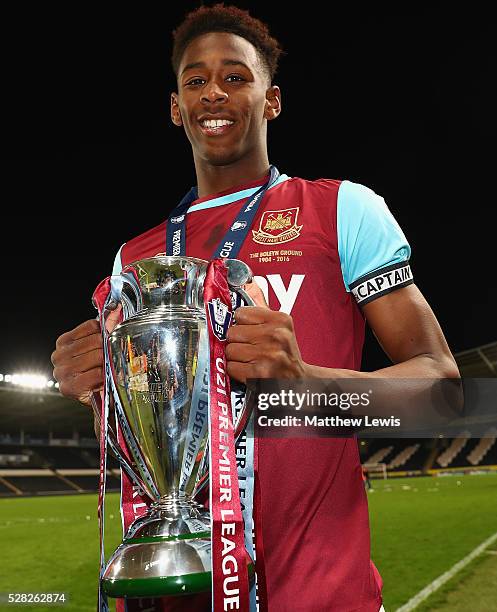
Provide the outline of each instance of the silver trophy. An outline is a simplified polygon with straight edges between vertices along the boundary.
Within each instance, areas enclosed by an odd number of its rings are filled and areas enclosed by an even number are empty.
[[[109,429],[109,442],[123,465],[153,501],[147,513],[132,524],[106,566],[101,583],[105,591],[111,597],[147,597],[196,593],[211,590],[211,529],[209,512],[194,499],[208,480],[208,339],[203,292],[203,288],[208,262],[196,258],[159,256],[138,261],[124,267],[119,278],[113,277],[115,304],[122,303],[123,320],[110,335],[107,346],[114,410],[134,464],[128,463],[120,452],[115,432]],[[239,260],[226,260],[228,283],[235,301],[238,294],[249,304],[253,303],[241,287],[251,280],[251,270]],[[235,427],[235,437],[240,433],[248,417],[243,409]],[[247,554],[248,571],[252,571],[251,561]]]

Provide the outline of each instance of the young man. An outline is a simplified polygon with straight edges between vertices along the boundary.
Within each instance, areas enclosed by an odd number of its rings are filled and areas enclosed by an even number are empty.
[[[408,263],[410,247],[381,197],[362,185],[326,179],[311,181],[282,175],[269,185],[238,256],[249,264],[269,306],[249,307],[237,310],[237,325],[229,329],[227,350],[228,374],[240,382],[253,378],[323,377],[436,378],[460,376],[434,314],[413,282]],[[191,144],[198,183],[186,216],[186,255],[209,260],[229,229],[237,228],[235,219],[249,197],[268,182],[270,167],[267,151],[267,124],[281,113],[281,89],[272,83],[281,51],[265,25],[237,8],[218,5],[191,13],[174,33],[173,65],[179,90],[171,95],[171,119],[175,126],[182,127]],[[381,580],[370,560],[368,513],[356,440],[352,439],[262,439],[258,441],[255,460],[259,494],[255,510],[260,535],[257,552],[258,574],[265,584],[265,605],[272,611],[296,611],[377,612],[381,606]],[[91,392],[102,387],[102,350],[98,324],[92,319],[60,337],[53,355],[54,373],[62,393],[88,404]],[[114,274],[126,263],[165,252],[167,221],[123,245],[116,258]],[[394,366],[370,373],[359,372],[366,319]]]

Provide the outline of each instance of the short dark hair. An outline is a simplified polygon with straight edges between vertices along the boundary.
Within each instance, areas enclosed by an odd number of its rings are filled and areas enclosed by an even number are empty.
[[[202,6],[186,15],[183,21],[173,32],[173,48],[171,60],[174,73],[178,76],[180,62],[186,48],[193,39],[201,35],[214,32],[232,33],[244,38],[255,47],[267,71],[271,83],[277,71],[279,58],[284,52],[281,48],[279,42],[271,36],[267,25],[258,19],[251,16],[248,11],[232,6],[226,6],[222,2],[211,7]]]

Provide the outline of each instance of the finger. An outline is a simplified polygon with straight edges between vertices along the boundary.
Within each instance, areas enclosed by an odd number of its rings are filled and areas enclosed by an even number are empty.
[[[96,333],[76,340],[70,343],[57,348],[55,352],[52,355],[52,361],[53,365],[60,365],[68,362],[75,357],[88,353],[97,349],[102,351],[103,340],[100,333]]]
[[[254,301],[256,306],[260,307],[269,308],[265,298],[264,294],[258,284],[254,280],[250,283],[245,284],[243,288],[249,296]]]
[[[243,362],[247,363],[257,358],[257,350],[252,344],[238,343],[231,343],[226,346],[226,350],[225,352],[227,361],[232,361]]]
[[[227,344],[236,342],[241,343],[247,343],[255,345],[264,344],[268,350],[280,347],[282,343],[287,342],[288,337],[292,337],[292,331],[287,327],[272,323],[246,324],[239,324],[229,327],[227,334]]]
[[[264,323],[250,325],[237,323],[237,324],[228,328],[227,337],[228,347],[230,343],[245,343],[254,344],[261,341],[264,336]]]
[[[67,381],[70,381],[79,375],[93,369],[99,368],[103,371],[103,358],[102,351],[99,349],[78,357],[77,357],[56,366],[53,371],[54,378],[61,384]]]
[[[70,366],[72,370],[78,373],[83,373],[99,367],[102,368],[103,366],[103,351],[99,348],[88,352],[82,355],[77,356],[72,359]]]
[[[227,373],[229,377],[234,379],[244,384],[245,384],[248,376],[246,375],[250,373],[250,365],[248,364],[237,362],[231,361],[227,361]]]
[[[59,382],[59,390],[64,396],[79,400],[82,397],[93,391],[99,391],[103,385],[103,372],[101,367],[99,367],[63,380],[64,381]]]
[[[108,333],[111,333],[118,324],[120,322],[121,318],[122,305],[119,303],[115,310],[111,311],[107,317],[105,322],[105,326]]]
[[[249,324],[254,324],[265,323],[270,317],[273,312],[267,308],[259,306],[243,306],[238,308],[235,312],[235,317],[236,323]]]
[[[75,328],[63,334],[57,339],[56,344],[57,348],[71,343],[78,339],[97,333],[100,333],[100,326],[97,320],[92,319],[82,323]]]
[[[87,391],[98,391],[103,388],[104,380],[103,369],[100,367],[98,367],[83,373],[80,373],[78,377],[77,376],[78,383],[82,386],[83,392]]]

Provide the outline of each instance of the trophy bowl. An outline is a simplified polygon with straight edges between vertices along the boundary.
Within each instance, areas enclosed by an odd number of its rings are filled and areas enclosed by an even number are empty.
[[[102,586],[107,595],[114,597],[150,597],[196,593],[211,590],[211,524],[209,511],[194,498],[206,482],[208,475],[208,340],[203,290],[208,261],[179,256],[159,256],[138,261],[123,267],[119,281],[123,320],[109,336],[107,345],[115,412],[132,461],[137,483],[152,500],[149,510],[129,527],[121,544],[110,558],[102,577]],[[234,297],[237,293],[247,300],[243,285],[251,280],[250,268],[238,260],[224,260],[228,270],[228,283]],[[247,553],[247,570],[253,574],[253,562]]]

